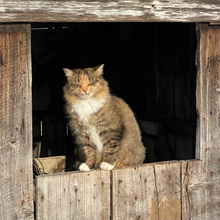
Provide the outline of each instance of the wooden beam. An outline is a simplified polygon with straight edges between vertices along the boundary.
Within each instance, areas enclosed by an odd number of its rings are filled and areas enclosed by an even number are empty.
[[[33,186],[32,159],[32,121],[31,68],[31,41],[30,36],[31,32],[31,28],[29,24],[13,24],[11,25],[0,25],[0,109],[0,165],[1,169],[0,176],[0,219],[33,219]]]
[[[219,105],[220,101],[220,26],[210,26],[207,24],[199,24],[197,28],[198,41],[197,54],[197,111],[198,115],[196,149],[196,157],[202,161],[198,163],[197,162],[189,164],[188,162],[182,164],[182,219],[220,219],[220,211],[219,207],[220,201],[220,174],[219,170],[220,164],[220,109]]]
[[[210,0],[169,0],[171,1],[163,0],[119,0],[115,1],[105,0],[84,0],[86,1],[78,0],[72,1],[66,0],[62,1],[48,0],[45,1],[41,0],[35,1],[29,0],[25,1],[10,0],[0,1],[0,18],[1,22],[100,22],[98,21],[109,22],[113,21],[118,22],[122,21],[131,22],[220,22],[220,4],[218,0],[208,1]]]

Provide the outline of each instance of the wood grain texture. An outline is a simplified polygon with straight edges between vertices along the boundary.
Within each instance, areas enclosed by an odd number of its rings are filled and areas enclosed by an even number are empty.
[[[91,220],[92,219],[99,219],[101,220],[106,219],[110,219],[110,171],[95,170],[97,171],[85,172],[71,172],[63,174],[57,174],[42,176],[37,177],[36,194],[36,219],[39,220],[43,219],[47,220],[78,219],[80,220],[85,219]]]
[[[0,0],[0,16],[1,22],[76,22],[107,21],[123,21],[138,22],[136,21],[145,22],[218,22],[220,19],[220,5],[218,0],[208,1],[210,0],[169,0],[171,1],[161,0],[156,1],[154,0],[119,0],[115,1],[105,0],[101,0],[97,1],[93,0],[58,1],[52,0],[42,1],[44,0],[33,1],[29,0],[25,1],[9,0]]]
[[[138,167],[130,168],[130,167],[112,170],[112,219],[181,219],[181,181],[180,177],[181,167],[179,162],[163,162],[165,163],[148,164]]]
[[[117,219],[151,219],[152,208],[154,213],[157,209],[157,195],[156,191],[155,184],[154,168],[152,164],[151,165],[147,165],[140,167],[134,168],[126,167],[128,168],[116,169],[112,170],[112,219],[116,220]]]
[[[197,81],[197,111],[198,115],[197,130],[197,141],[196,143],[197,147],[196,157],[202,161],[192,163],[182,163],[182,213],[183,219],[220,219],[220,169],[220,119],[220,110],[219,106],[220,100],[220,38],[220,26],[209,26],[206,24],[201,24],[197,26],[198,37],[197,60],[197,68],[198,72]]]
[[[30,25],[26,24],[15,24],[13,25],[0,25],[0,109],[0,164],[1,168],[0,177],[0,219],[33,219],[33,198],[32,149],[32,124],[31,79],[31,64]]]

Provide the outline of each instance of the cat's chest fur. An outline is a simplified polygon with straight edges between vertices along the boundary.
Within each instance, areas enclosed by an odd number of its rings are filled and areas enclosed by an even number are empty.
[[[92,99],[79,100],[74,104],[72,104],[72,107],[74,111],[79,117],[83,122],[83,124],[87,126],[88,130],[87,131],[88,134],[92,139],[97,148],[97,150],[101,153],[103,150],[103,145],[101,140],[94,125],[92,125],[89,123],[89,119],[92,114],[96,114],[104,105],[106,103],[106,99],[104,98],[97,100],[90,98]]]

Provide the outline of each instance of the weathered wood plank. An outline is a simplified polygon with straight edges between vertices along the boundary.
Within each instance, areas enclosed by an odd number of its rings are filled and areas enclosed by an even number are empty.
[[[207,201],[206,195],[207,191],[207,184],[206,177],[205,173],[202,173],[201,166],[202,162],[200,161],[195,161],[193,162],[186,162],[182,163],[182,215],[182,219],[208,219],[205,217],[208,212],[205,208]]]
[[[57,174],[42,176],[37,176],[36,191],[36,220],[45,219],[53,219],[57,220],[70,219],[80,219],[78,220],[87,219],[89,220],[94,219],[110,219],[110,171],[96,170],[97,171],[85,172],[71,172],[63,174]]]
[[[30,25],[26,24],[17,24],[15,25],[0,25],[0,109],[0,165],[1,169],[0,176],[0,219],[33,219],[33,189],[32,185],[33,180],[32,167],[32,113],[31,90],[31,52]]]
[[[176,220],[181,219],[181,183],[180,174],[181,170],[180,169],[181,165],[180,163],[176,161],[171,161],[173,162],[160,163],[156,163],[155,166],[156,186],[157,190],[158,204],[158,218],[159,220],[166,219],[174,219]]]
[[[179,162],[163,162],[165,163],[148,164],[138,167],[133,168],[129,167],[125,168],[112,170],[112,219],[117,219],[181,219],[181,182],[180,177],[181,167]]]
[[[117,219],[150,219],[152,210],[153,219],[155,219],[154,216],[155,210],[157,213],[157,197],[155,185],[154,167],[152,163],[151,165],[147,165],[135,168],[127,167],[129,168],[116,169],[112,170],[112,219],[116,220]]]
[[[119,0],[115,1],[105,0],[87,0],[83,1],[79,0],[71,1],[66,0],[62,1],[49,0],[45,1],[41,0],[36,1],[26,0],[21,1],[13,0],[0,0],[0,18],[1,22],[78,22],[85,21],[83,22],[100,21],[128,21],[132,22],[136,21],[145,22],[216,22],[220,21],[220,4],[218,0],[208,1],[210,0],[169,0],[171,1],[163,0],[154,1],[156,0]]]
[[[220,171],[219,173],[220,167],[220,123],[219,125],[220,117],[220,110],[219,106],[220,100],[220,50],[220,26],[209,26],[206,24],[201,24],[197,26],[198,34],[197,65],[198,72],[197,81],[197,110],[198,114],[196,152],[196,157],[201,160],[201,162],[192,164],[187,163],[182,165],[182,178],[183,182],[182,193],[182,213],[183,219],[220,219]]]

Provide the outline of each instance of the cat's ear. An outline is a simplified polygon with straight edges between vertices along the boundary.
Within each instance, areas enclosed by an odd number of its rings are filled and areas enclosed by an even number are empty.
[[[74,71],[66,68],[63,68],[63,70],[66,76],[68,77],[72,77],[74,75]]]
[[[100,64],[102,65],[99,65],[95,67],[94,66],[94,71],[98,76],[99,74],[99,76],[103,74],[103,70],[104,64]]]

